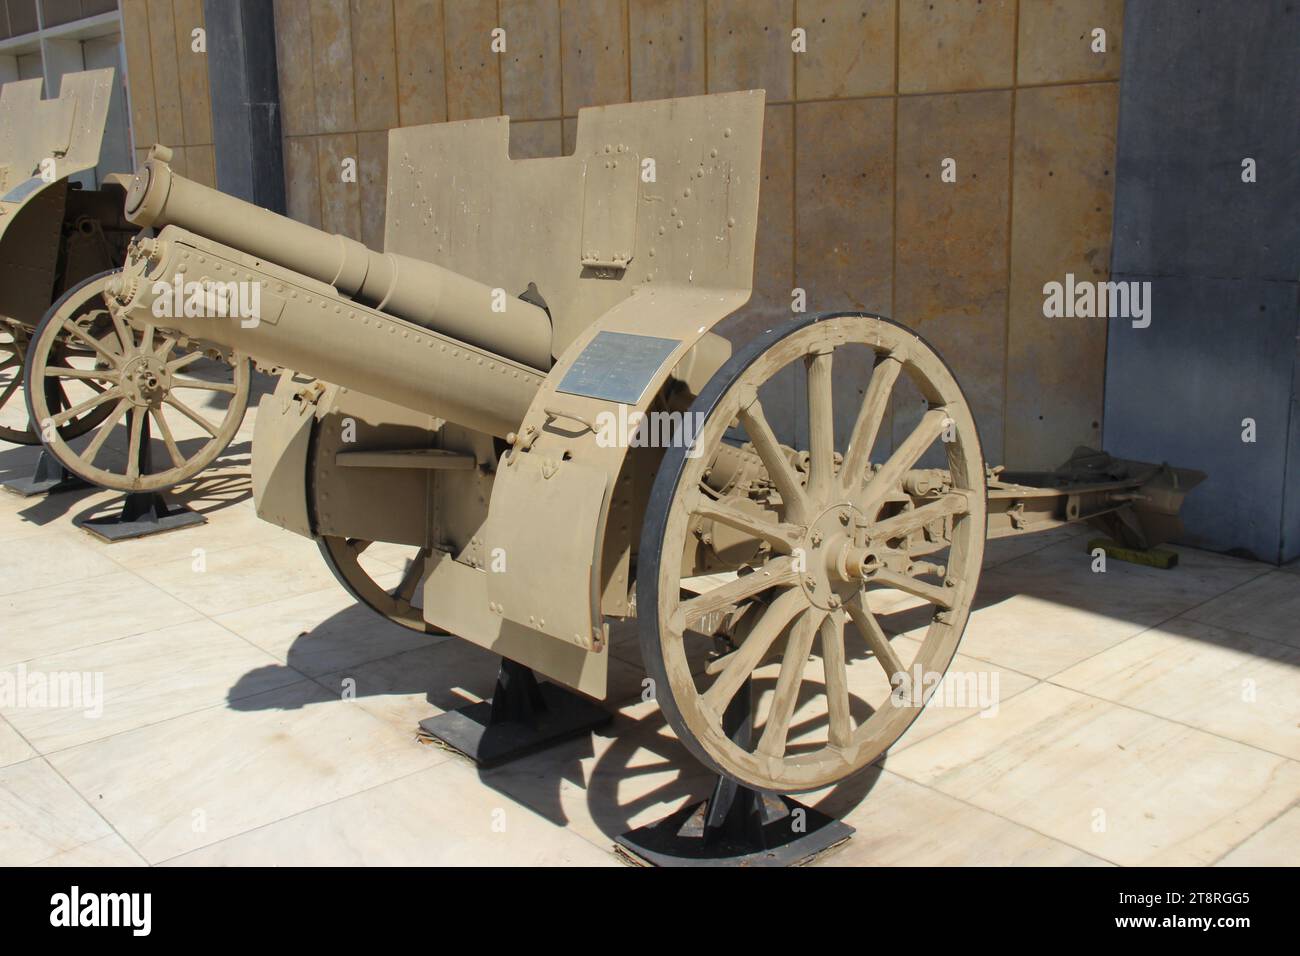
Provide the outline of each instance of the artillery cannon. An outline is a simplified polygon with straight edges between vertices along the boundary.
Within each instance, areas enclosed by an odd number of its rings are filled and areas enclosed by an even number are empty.
[[[125,207],[131,221],[160,231],[133,242],[123,270],[105,288],[113,319],[145,335],[244,354],[287,371],[259,407],[252,466],[256,509],[262,518],[319,541],[326,559],[358,598],[405,627],[450,632],[593,697],[605,697],[611,620],[635,618],[644,662],[669,725],[696,756],[719,773],[752,789],[790,794],[831,785],[868,766],[906,730],[934,686],[897,693],[914,671],[941,676],[954,654],[975,597],[986,538],[1088,519],[1147,545],[1169,530],[1194,473],[1082,455],[1060,473],[1011,475],[986,469],[972,412],[953,374],[923,338],[875,314],[833,313],[779,323],[736,353],[712,330],[749,300],[753,275],[764,95],[759,91],[583,109],[573,156],[511,161],[506,117],[392,130],[384,254],[257,209],[176,176],[158,148],[133,181]],[[374,542],[411,548],[415,556],[395,589],[384,589],[361,568],[360,555]],[[906,385],[921,394],[926,409],[901,441],[885,425],[893,394]],[[780,442],[774,414],[793,398],[792,381],[806,407],[791,445]],[[168,392],[170,368],[144,351],[135,366],[156,394]],[[735,734],[726,715],[756,690],[753,737]],[[890,635],[881,617],[900,608],[921,616],[909,636]],[[665,442],[623,426],[652,414],[672,423]],[[220,308],[176,309],[187,282]],[[245,289],[257,288],[256,310],[225,307]],[[149,414],[149,396],[129,393],[136,418]]]

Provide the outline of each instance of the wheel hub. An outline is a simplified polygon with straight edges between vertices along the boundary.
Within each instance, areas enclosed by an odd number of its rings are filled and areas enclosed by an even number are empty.
[[[860,553],[866,550],[855,546],[855,537],[866,524],[862,512],[851,503],[841,502],[826,508],[809,526],[795,555],[800,559],[799,583],[810,603],[824,610],[836,610],[861,588],[863,577]]]
[[[127,397],[138,406],[157,407],[170,389],[170,375],[163,361],[152,355],[142,355],[128,361],[122,372],[122,386]]]

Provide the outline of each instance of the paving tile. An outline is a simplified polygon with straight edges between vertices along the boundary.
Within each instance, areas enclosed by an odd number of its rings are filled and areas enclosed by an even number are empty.
[[[500,656],[467,641],[458,639],[444,639],[434,644],[321,675],[317,681],[334,695],[353,694],[352,702],[400,731],[415,732],[420,720],[489,698],[493,693],[501,661]],[[609,659],[608,690],[605,705],[612,710],[614,704],[640,695],[644,671],[638,667],[612,655]]]
[[[888,94],[894,91],[895,37],[895,4],[866,0],[801,0],[797,7],[798,25],[807,31],[807,52],[795,55],[797,98],[801,100],[841,98]]]
[[[1006,462],[1016,469],[1052,469],[1066,461],[1077,446],[1100,447],[1107,322],[1103,318],[1044,317],[1044,285],[1050,282],[1066,283],[1068,274],[1080,281],[1105,281],[1108,277],[1114,184],[1115,136],[1118,108],[1118,84],[1099,84],[1021,89],[1016,98],[1007,373]]]
[[[1011,0],[991,0],[975,3],[936,3],[931,0],[899,0],[899,91],[903,93],[952,91],[1010,87],[1014,74],[1015,25],[1015,3]]]
[[[1097,856],[1122,865],[1203,865],[1212,862],[1294,802],[1300,790],[1300,764],[1153,716],[1052,685],[1041,684],[1006,702],[997,721],[967,720],[889,758],[890,771],[990,811]]]
[[[85,537],[69,531],[47,529],[41,534],[23,534],[21,543],[0,541],[0,595],[12,595],[54,585],[82,581],[121,570],[108,556]]]
[[[1186,616],[1192,620],[1300,647],[1300,588],[1293,577],[1276,571],[1258,576],[1206,603],[1187,612]]]
[[[1070,845],[885,771],[868,772],[873,778],[870,791],[841,819],[857,831],[843,848],[818,863],[829,866],[1098,866],[1106,863]],[[819,809],[834,809],[819,803]]]
[[[1012,98],[1009,91],[900,98],[898,105],[894,318],[924,337],[953,369],[974,412],[986,461],[1002,462],[1010,184],[1007,151],[1011,136]],[[896,415],[894,426],[896,444],[912,431],[920,414]],[[955,182],[945,181],[945,166],[950,160]]]
[[[630,70],[631,100],[639,101],[705,94],[705,0],[629,0]]]
[[[1205,625],[1182,616],[1128,640],[1055,676],[1052,682],[1295,759],[1300,757],[1300,649]]]
[[[142,867],[148,864],[118,834],[111,834],[69,850],[61,851],[32,865],[41,867]]]
[[[211,621],[202,620],[35,659],[24,665],[27,675],[44,674],[47,680],[79,691],[65,700],[51,700],[47,706],[6,706],[0,701],[0,714],[42,753],[49,753],[220,704],[261,693],[301,680],[301,675]]]
[[[407,126],[446,121],[447,117],[446,78],[444,68],[443,0],[395,0],[394,5],[398,101],[400,126]]]
[[[1018,19],[1019,37],[1017,47],[1017,83],[1022,84],[1058,83],[1120,79],[1124,0],[1020,0]],[[1104,29],[1104,53],[1093,50],[1100,40],[1092,32],[1097,29]]]
[[[795,284],[807,290],[809,313],[845,308],[889,314],[892,291],[894,181],[892,152],[894,115],[893,102],[883,99],[798,104],[794,110],[797,131],[795,196],[798,242]]]
[[[0,718],[0,768],[24,761],[36,755],[35,751],[8,722]]]
[[[1215,866],[1247,866],[1294,867],[1300,857],[1300,807],[1293,807],[1247,839],[1216,862]]]
[[[326,589],[335,580],[311,541],[291,535],[295,540],[271,540],[261,543],[220,550],[206,555],[204,572],[197,571],[191,558],[138,568],[139,575],[180,600],[209,616],[268,603],[279,599]]]
[[[790,101],[793,97],[794,54],[791,48],[791,32],[794,25],[794,0],[707,0],[708,92],[713,93],[764,88],[768,103]]]
[[[394,732],[361,710],[335,698],[313,683],[305,681],[270,693],[211,708],[60,752],[48,759],[151,864],[430,767],[443,758],[409,736]]]
[[[1041,532],[1013,535],[1001,538],[986,540],[984,553],[983,568],[987,569],[1044,549],[1049,546],[1085,536],[1090,530],[1077,525],[1068,525],[1061,528]]]
[[[304,866],[591,866],[616,865],[613,857],[573,834],[555,827],[534,813],[503,798],[478,779],[472,769],[451,761],[173,859],[168,865],[198,866],[275,865],[289,858]]]
[[[72,850],[111,834],[111,828],[64,779],[42,759],[33,759],[0,769],[0,866],[20,866],[38,862],[61,852]]]
[[[315,676],[353,667],[448,639],[444,636],[419,634],[388,621],[367,607],[360,605],[340,587],[336,586],[216,616],[216,621],[300,673]],[[400,578],[397,572],[375,578],[382,587],[395,587]]]
[[[0,665],[12,664],[199,619],[197,611],[133,574],[120,570],[85,580],[77,580],[0,596],[6,626],[0,636]]]
[[[497,5],[495,0],[458,0],[443,4],[447,70],[446,79],[447,119],[454,120],[500,115],[500,56],[491,51],[491,31],[497,27]]]
[[[562,114],[561,95],[561,55],[559,0],[502,0],[500,7],[501,24],[507,35],[507,51],[501,58],[501,76],[503,112],[514,120],[558,119]]]
[[[1179,567],[1169,572],[1110,561],[1106,573],[1092,573],[1091,557],[1077,538],[1055,545],[992,569],[982,575],[975,608],[963,639],[962,652],[1043,679],[1243,583],[1258,573],[1258,566],[1182,548]]]
[[[629,95],[626,3],[603,0],[562,0],[560,29],[563,67],[562,88],[564,113],[571,115],[583,107],[626,102]]]

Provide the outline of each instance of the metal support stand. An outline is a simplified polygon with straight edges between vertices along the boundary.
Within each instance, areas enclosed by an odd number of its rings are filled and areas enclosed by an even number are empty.
[[[109,543],[137,538],[206,523],[206,518],[184,505],[169,505],[159,492],[133,492],[126,495],[120,513],[101,516],[74,518],[73,523]],[[141,476],[150,472],[150,426],[147,414],[143,422],[139,451],[137,459]]]
[[[442,745],[471,759],[482,769],[498,766],[566,740],[586,734],[612,720],[612,715],[594,702],[548,682],[539,683],[530,669],[503,657],[493,698],[423,720],[419,724],[421,731]]]
[[[630,862],[641,865],[668,866],[716,866],[781,867],[805,864],[852,837],[854,829],[788,797],[761,793],[745,787],[728,778],[719,777],[710,799],[684,808],[664,819],[616,837],[615,851]],[[747,750],[753,745],[752,684],[748,679],[724,712],[724,727],[732,740]]]
[[[41,494],[51,494],[91,487],[88,483],[69,472],[46,449],[42,449],[33,473],[29,476],[6,480],[2,484],[6,490],[23,497],[30,497]]]

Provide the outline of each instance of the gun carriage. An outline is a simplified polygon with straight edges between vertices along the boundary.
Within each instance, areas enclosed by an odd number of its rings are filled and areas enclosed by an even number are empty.
[[[920,335],[876,315],[842,312],[782,321],[736,351],[713,330],[751,297],[764,94],[748,92],[582,110],[572,156],[511,161],[506,117],[391,131],[385,253],[246,204],[175,175],[158,147],[130,184],[125,216],[157,234],[132,241],[123,270],[99,286],[119,340],[144,344],[135,354],[107,345],[97,409],[110,404],[138,422],[171,397],[176,366],[155,358],[163,344],[248,357],[286,371],[259,407],[252,465],[256,509],[264,519],[319,541],[324,557],[358,598],[404,627],[453,633],[596,698],[605,696],[610,621],[633,618],[656,697],[675,733],[705,765],[753,789],[790,794],[834,784],[871,763],[905,731],[921,707],[893,693],[908,673],[943,674],[954,654],[975,597],[986,539],[1088,519],[1130,544],[1151,545],[1167,536],[1195,473],[1081,453],[1057,473],[1015,474],[986,468],[972,410],[950,369]],[[179,314],[166,303],[179,280],[259,289],[257,315]],[[362,568],[361,554],[375,543],[408,547],[414,556],[397,588],[384,589]],[[736,740],[723,717],[752,681],[759,690],[753,739]],[[672,423],[678,440],[640,443],[618,429],[641,414]],[[881,615],[903,606],[921,617],[905,640],[888,633]],[[95,476],[60,435],[49,441],[71,468]],[[896,397],[907,389],[923,406],[908,428]],[[59,376],[36,349],[28,374]],[[41,334],[55,335],[68,318],[53,309]]]

